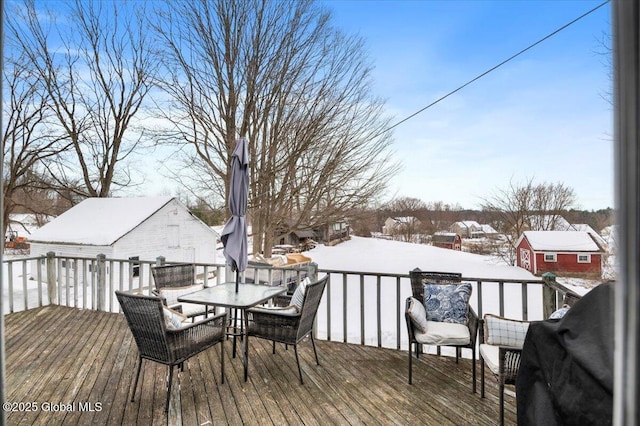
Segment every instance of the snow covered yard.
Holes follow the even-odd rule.
[[[408,275],[409,271],[417,267],[425,271],[456,272],[471,280],[473,287],[471,304],[477,313],[499,313],[499,284],[492,282],[483,282],[481,311],[479,307],[477,281],[494,280],[539,281],[538,277],[521,268],[497,264],[491,257],[456,251],[425,245],[369,238],[352,237],[352,239],[332,247],[319,246],[307,253],[321,270],[335,270],[365,273],[398,274]],[[404,304],[411,291],[408,278],[402,279],[399,299],[396,294],[396,278],[382,277],[380,287],[380,321],[383,347],[394,347],[396,343],[397,327],[400,320],[401,346],[406,348],[407,334],[404,319]],[[347,341],[357,343],[361,341],[360,274],[347,275],[347,309]],[[377,309],[377,276],[366,276],[363,283],[364,303],[365,344],[376,345]],[[338,340],[344,339],[344,291],[341,277],[333,274],[331,284],[331,339]],[[509,317],[522,318],[522,303],[523,297],[520,284],[508,284],[504,285],[504,314]],[[527,302],[528,318],[532,320],[542,319],[542,284],[528,284],[527,289]],[[321,338],[327,333],[327,308],[323,302],[318,313],[318,328]]]

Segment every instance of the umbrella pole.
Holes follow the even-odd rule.
[[[236,269],[236,273],[235,288],[235,292],[238,293],[239,287],[239,271],[240,270]]]

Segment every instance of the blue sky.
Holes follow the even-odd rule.
[[[479,208],[483,199],[514,182],[519,183],[533,177],[535,182],[561,182],[575,190],[578,208],[591,210],[614,206],[613,161],[613,119],[609,53],[601,40],[610,38],[611,6],[607,4],[544,42],[394,129],[394,157],[403,164],[403,171],[391,181],[388,196],[405,196],[460,205],[465,208]],[[373,63],[373,93],[386,100],[387,112],[394,117],[392,124],[405,118],[602,3],[598,1],[364,1],[325,0],[324,5],[333,12],[333,24],[345,32],[362,36]]]

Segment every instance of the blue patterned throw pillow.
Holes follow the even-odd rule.
[[[468,304],[472,291],[472,287],[470,283],[463,283],[458,285],[448,284],[433,284],[427,283],[424,287],[424,294],[425,298],[424,302],[428,321],[452,323],[466,324],[468,320]]]

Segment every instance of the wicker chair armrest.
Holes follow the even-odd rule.
[[[223,327],[227,325],[228,312],[222,312],[213,316],[201,319],[192,323],[188,323],[178,329],[170,329],[166,330],[170,333],[179,333],[192,328],[203,326],[218,326]]]
[[[522,350],[521,348],[503,346],[499,346],[499,357],[500,377],[504,384],[515,384],[521,360]]]
[[[257,310],[250,309],[248,312],[248,319],[250,322],[261,323],[270,323],[274,322],[285,325],[295,325],[300,321],[301,315],[299,312],[295,314],[290,313],[270,312],[266,311],[268,310],[256,309]]]
[[[275,333],[280,330],[289,329],[297,329],[302,317],[301,313],[293,314],[284,314],[275,312],[255,311],[249,310],[247,313],[247,318],[249,321],[249,333],[266,334]]]
[[[409,314],[409,309],[410,299],[413,297],[409,296],[411,297],[407,297],[405,304],[405,319],[407,327],[409,342],[415,342],[415,333],[414,328],[415,328],[412,320]]]
[[[476,340],[478,335],[478,331],[481,321],[478,316],[474,309],[469,305],[469,320],[467,325],[469,329],[471,341],[471,345],[475,347]],[[479,328],[482,329],[482,327]]]
[[[224,342],[226,335],[227,313],[225,312],[187,325],[175,330],[167,330],[167,337],[170,350],[175,361],[184,360],[219,342]]]

